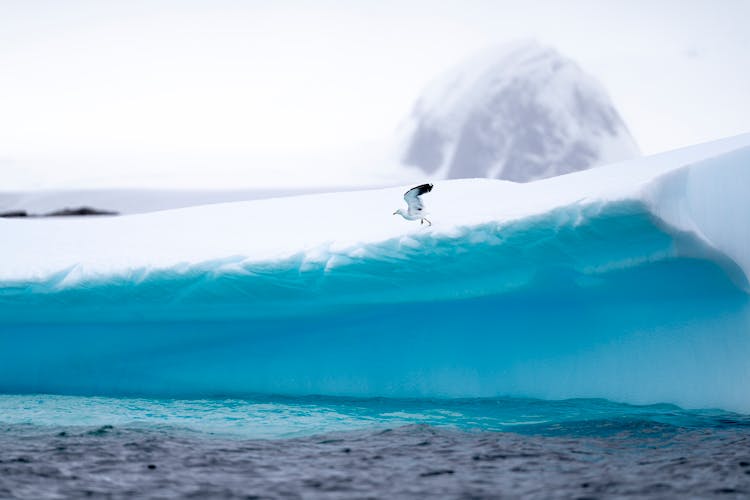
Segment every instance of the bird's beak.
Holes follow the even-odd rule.
[[[392,214],[393,215],[397,215],[397,211]]]

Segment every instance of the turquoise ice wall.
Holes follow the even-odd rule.
[[[224,259],[187,269],[134,273],[60,286],[65,274],[30,283],[0,284],[0,392],[121,395],[172,397],[237,396],[254,393],[419,397],[527,396],[547,398],[600,397],[635,403],[662,402],[750,411],[750,308],[744,275],[738,267],[691,236],[663,225],[639,202],[574,205],[511,224],[471,227],[452,237],[419,235],[407,246],[400,239],[369,246],[363,255],[314,266],[297,257],[264,264],[244,264],[227,273]]]

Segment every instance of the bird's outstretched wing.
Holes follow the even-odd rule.
[[[411,215],[417,215],[423,210],[424,204],[419,196],[429,192],[433,189],[433,184],[423,184],[410,189],[404,194],[404,198],[408,206],[408,213]]]

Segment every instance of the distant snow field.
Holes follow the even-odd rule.
[[[553,49],[530,40],[484,50],[432,82],[418,98],[412,110],[393,136],[366,144],[340,146],[331,150],[261,156],[224,151],[220,154],[146,151],[88,152],[36,156],[30,152],[17,158],[0,156],[5,189],[0,186],[0,212],[19,209],[31,212],[62,210],[65,203],[127,213],[188,206],[191,196],[199,203],[248,200],[272,196],[324,191],[328,188],[370,187],[453,178],[491,178],[526,182],[638,157],[639,149],[604,88],[573,61]]]

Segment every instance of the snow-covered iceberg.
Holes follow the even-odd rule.
[[[659,402],[750,411],[750,223],[750,134],[528,184],[482,179],[439,182],[425,198],[434,225],[429,229],[390,215],[401,205],[404,188],[310,195],[203,206],[125,216],[88,219],[0,220],[0,392],[41,392],[118,395],[193,396],[259,393],[418,397],[529,396],[546,398],[599,397],[636,403]]]
[[[564,174],[638,156],[639,151],[625,124],[601,84],[585,73],[577,64],[554,49],[532,41],[485,49],[437,79],[425,89],[402,127],[403,163],[418,167],[433,178],[494,178],[523,182]]]

